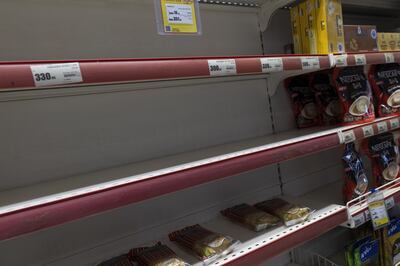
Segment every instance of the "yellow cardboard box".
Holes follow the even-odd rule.
[[[299,54],[303,53],[302,48],[301,31],[300,26],[299,7],[297,6],[295,6],[290,9],[291,18],[292,30],[293,42],[294,48],[294,52],[295,54]]]
[[[322,54],[337,53],[344,53],[345,51],[344,35],[343,24],[343,18],[342,11],[341,0],[314,0],[316,4],[316,24],[318,53]]]
[[[312,54],[318,54],[317,37],[316,14],[316,5],[318,0],[307,0],[306,4],[307,12],[307,23],[308,33],[309,53]]]
[[[302,45],[302,53],[305,54],[309,54],[310,52],[310,47],[308,39],[309,34],[308,32],[309,30],[307,26],[308,25],[307,8],[307,3],[305,2],[303,2],[298,5],[299,11],[299,16],[300,26]]]
[[[400,33],[378,33],[378,47],[379,51],[396,51],[400,50]]]

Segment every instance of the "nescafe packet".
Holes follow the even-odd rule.
[[[333,72],[333,80],[343,109],[342,122],[346,124],[354,124],[362,122],[367,122],[371,121],[375,118],[371,87],[363,71],[363,66],[355,66],[357,67],[336,68]]]
[[[399,176],[399,155],[398,148],[396,144],[392,133],[388,132],[368,138],[363,144],[363,148],[366,154],[371,158],[372,162],[372,167],[373,175],[375,179],[375,187],[380,186],[388,182],[393,180]]]
[[[189,265],[176,255],[174,251],[172,251],[169,247],[158,242],[156,245],[149,247],[143,247],[131,249],[128,255],[131,261],[135,262],[135,265],[142,266],[162,266],[166,265],[171,266],[187,266]]]
[[[345,149],[342,158],[344,168],[345,176],[344,188],[343,189],[344,198],[346,202],[363,194],[367,191],[369,182],[366,173],[363,163],[359,154],[356,150],[354,143],[349,143],[345,145]]]
[[[400,65],[395,63],[393,64],[389,64],[375,65],[371,66],[369,74],[369,80],[371,85],[373,89],[376,102],[376,106],[377,112],[380,117],[388,116],[400,112]]]
[[[319,108],[319,112],[321,115],[321,121],[323,125],[335,125],[341,122],[343,112],[339,97],[335,89],[332,85],[330,77],[329,72],[325,71],[323,72],[319,72],[312,75],[310,83],[312,88],[314,91],[316,100]]]
[[[309,75],[303,75],[287,79],[285,82],[286,87],[291,101],[292,107],[296,122],[298,128],[305,128],[320,125],[320,117],[316,101],[313,90],[309,85]]]

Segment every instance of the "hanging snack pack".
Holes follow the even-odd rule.
[[[303,75],[286,80],[285,83],[290,97],[295,118],[298,128],[304,128],[309,127],[316,126],[320,124],[320,118],[313,90],[309,85],[309,76]]]
[[[274,226],[280,222],[279,218],[270,214],[260,210],[253,206],[246,204],[242,204],[220,211],[223,215],[231,219],[244,225],[257,232]]]
[[[139,266],[165,266],[163,265],[172,266],[185,266],[189,265],[176,255],[174,251],[172,251],[168,246],[158,243],[154,246],[150,247],[133,248],[129,253],[129,258]]]
[[[353,265],[356,266],[378,266],[379,264],[379,241],[377,240],[373,240],[362,243],[359,247],[353,248],[352,252],[353,256]]]
[[[344,167],[345,175],[344,189],[343,190],[344,198],[346,202],[365,193],[368,188],[368,179],[360,156],[355,149],[354,143],[346,144],[344,153],[342,159]]]
[[[319,113],[321,113],[322,125],[333,125],[337,124],[341,122],[342,114],[343,113],[339,98],[337,93],[334,87],[332,87],[330,79],[329,72],[319,72],[311,76],[311,86],[314,90],[315,96],[319,109]]]
[[[312,212],[310,208],[298,205],[292,204],[284,200],[279,198],[264,201],[256,204],[255,207],[266,212],[273,214],[279,217],[283,221],[286,226],[292,226],[296,224],[304,222],[308,219]]]
[[[383,265],[381,266],[388,266],[397,265],[400,261],[400,219],[398,218],[391,221],[388,226],[384,228],[382,233],[383,235]]]
[[[379,116],[382,117],[394,114],[400,112],[400,64],[383,64],[381,65],[373,65],[370,70],[369,77],[370,82],[374,92],[376,102],[376,106]]]
[[[97,265],[100,266],[137,266],[135,263],[130,260],[126,254],[111,259],[103,262]]]
[[[367,154],[372,160],[372,165],[373,175],[375,178],[375,187],[381,186],[385,183],[393,180],[398,177],[400,168],[398,163],[399,161],[399,155],[398,148],[394,140],[393,134],[388,132],[375,136],[368,138],[365,143],[369,146],[366,149],[364,143],[364,148]]]
[[[363,71],[363,66],[356,66],[358,67],[336,68],[333,73],[333,78],[342,106],[343,112],[342,123],[355,123],[372,121],[375,118],[371,87]]]
[[[174,232],[169,235],[170,241],[176,241],[180,245],[190,250],[195,253],[198,257],[206,263],[209,263],[221,256],[227,254],[232,251],[234,247],[238,242],[227,236],[222,235],[211,231],[206,229],[199,225],[193,225],[180,230]]]

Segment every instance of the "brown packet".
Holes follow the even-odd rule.
[[[283,221],[286,226],[292,226],[299,223],[303,222],[308,219],[312,212],[310,208],[290,203],[284,200],[279,198],[269,200],[265,201],[255,204],[255,207],[259,209],[275,215],[279,217]]]
[[[222,255],[228,254],[239,241],[236,241],[229,237],[218,233],[213,232],[197,224],[182,229],[169,234],[169,238],[171,241],[175,241],[180,245],[190,250],[195,253],[198,257],[206,263],[215,259]]]
[[[131,249],[128,254],[128,257],[139,266],[161,266],[165,265],[174,266],[186,266],[190,264],[188,264],[176,255],[174,251],[169,248],[169,247],[158,242],[156,245],[149,247],[142,247]]]
[[[279,218],[268,213],[260,210],[255,207],[248,204],[240,204],[221,211],[222,214],[232,220],[242,224],[257,232],[274,226],[280,223]]]

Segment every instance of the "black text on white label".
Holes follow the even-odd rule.
[[[59,64],[34,65],[30,65],[33,78],[36,87],[45,86],[60,85],[65,84],[78,83],[83,81],[79,63],[63,63]]]
[[[276,58],[260,58],[261,65],[262,67],[262,71],[263,73],[267,73],[283,71],[283,62],[282,58],[278,58],[280,57]]]
[[[320,68],[320,64],[319,59],[318,57],[302,57],[301,59],[302,69],[305,70],[314,69],[318,69]]]
[[[221,59],[219,60],[208,60],[209,71],[211,76],[219,76],[230,75],[234,75],[237,73],[236,68],[236,63],[234,59]]]

